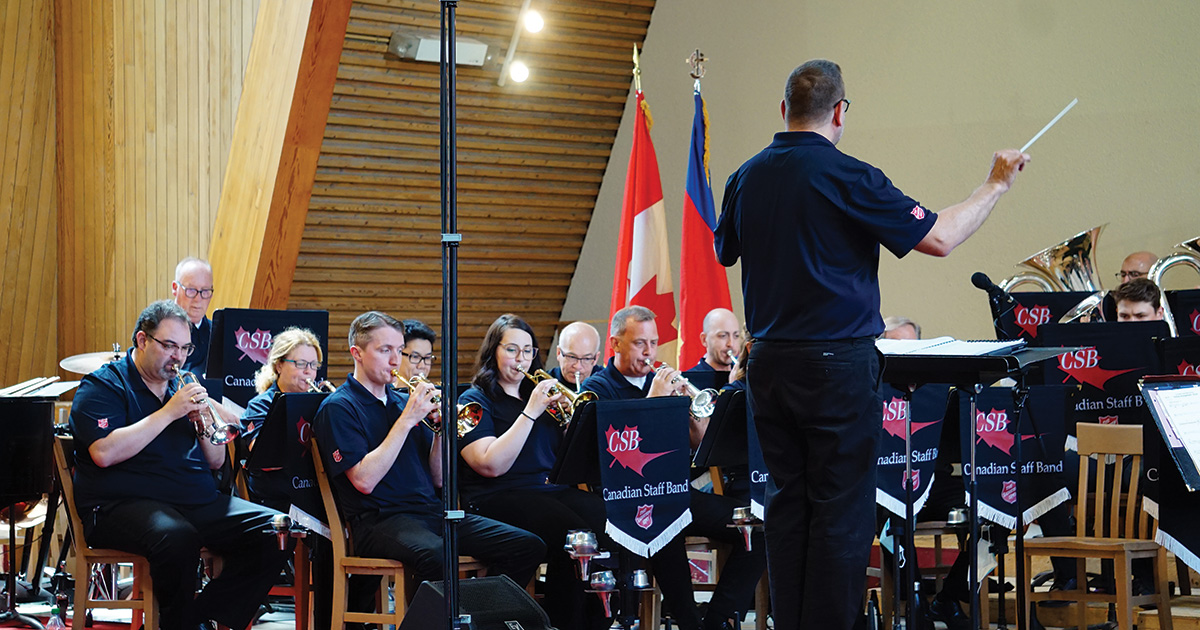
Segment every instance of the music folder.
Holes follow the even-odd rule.
[[[707,430],[692,459],[692,468],[708,468],[714,466],[745,466],[748,462],[748,448],[745,392],[740,390],[723,390],[718,397]]]
[[[1188,490],[1194,493],[1200,486],[1200,376],[1194,375],[1147,376],[1139,382],[1141,393]]]

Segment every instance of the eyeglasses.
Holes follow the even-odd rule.
[[[849,108],[850,108],[851,102],[849,99],[844,98],[840,100],[839,100],[837,104],[839,105],[844,102],[845,103],[845,107],[842,112],[848,112]]]
[[[431,367],[435,359],[434,355],[421,355],[414,352],[413,353],[401,351],[400,354],[406,358],[411,363],[418,366],[423,364]]]
[[[533,357],[537,353],[538,349],[534,347],[521,348],[515,345],[507,345],[501,347],[510,357],[515,358],[519,355],[528,359]]]
[[[1140,271],[1135,270],[1133,271],[1127,271],[1123,270],[1113,275],[1122,280],[1130,280],[1139,278],[1147,276],[1147,273]]]
[[[586,363],[593,363],[597,361],[597,355],[578,356],[570,353],[563,353],[563,358],[564,362],[571,361],[569,362]]]
[[[292,363],[297,369],[304,370],[306,369],[319,370],[321,366],[320,361],[299,361],[285,358],[281,361]]]
[[[184,356],[190,356],[195,351],[196,347],[195,345],[190,343],[183,346],[181,346],[172,342],[165,342],[157,339],[148,333],[145,333],[147,337],[159,343],[168,353],[173,354],[182,350],[185,353]]]
[[[199,289],[186,287],[182,287],[186,297],[190,298],[194,298],[198,295],[205,299],[211,298],[215,290],[211,288],[205,289]]]

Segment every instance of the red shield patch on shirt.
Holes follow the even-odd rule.
[[[637,513],[635,517],[635,523],[644,529],[648,529],[653,523],[652,515],[653,505],[642,505],[637,508]]]
[[[917,220],[921,220],[925,218],[925,211],[918,203],[910,212]]]
[[[334,449],[336,450],[332,452],[332,457],[335,462],[339,463],[342,461],[342,457],[339,450]]]
[[[108,429],[108,418],[102,418],[97,420],[97,424],[98,428],[103,429]]]

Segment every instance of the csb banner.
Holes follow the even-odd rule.
[[[605,501],[607,514],[606,533],[616,542],[637,555],[649,558],[667,544],[691,522],[689,473],[690,461],[688,434],[690,420],[688,409],[690,399],[682,396],[617,401],[599,401],[595,403],[597,418],[596,426],[602,497]]]
[[[273,337],[289,327],[307,328],[317,336],[321,344],[322,355],[328,359],[328,312],[321,310],[275,310],[226,308],[214,312],[211,345],[207,365],[207,374],[209,378],[222,380],[224,398],[244,408],[257,393],[254,384],[256,371],[267,362]],[[326,365],[318,370],[317,381],[326,378]]]
[[[906,461],[911,458],[911,479],[907,480],[912,487],[913,509],[914,515],[920,512],[927,500],[934,481],[934,473],[948,400],[949,385],[926,385],[917,389],[912,396],[911,405],[905,399],[902,391],[890,385],[884,385],[881,389],[883,410],[882,431],[878,455],[876,498],[878,504],[893,514],[904,517],[906,512]],[[905,450],[905,423],[911,417],[911,449]]]

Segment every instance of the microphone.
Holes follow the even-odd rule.
[[[986,291],[993,302],[998,305],[1003,304],[1015,306],[1015,301],[1009,293],[997,285],[985,274],[981,272],[975,272],[971,277],[972,284],[977,288]]]

